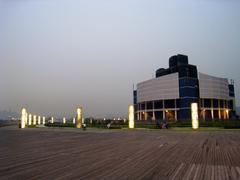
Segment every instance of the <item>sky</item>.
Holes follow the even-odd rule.
[[[240,0],[120,0],[4,0],[0,0],[0,110],[10,110],[18,112],[24,107],[36,114],[58,116],[75,116],[76,107],[80,106],[84,107],[84,116],[107,117],[127,116],[128,105],[132,103],[132,94],[133,84],[152,78],[156,69],[162,67],[167,68],[169,57],[176,54],[185,54],[189,56],[190,63],[198,66],[198,71],[212,75],[229,78],[235,80],[237,106],[240,104],[240,74],[239,70],[240,64]]]

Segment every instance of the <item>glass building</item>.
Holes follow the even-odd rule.
[[[165,69],[161,68],[156,71],[156,77],[154,78],[137,84],[137,88],[133,93],[134,99],[133,97],[135,112],[135,120],[166,120],[170,121],[185,120],[191,120],[191,103],[198,103],[199,109],[199,118],[203,120],[224,120],[231,119],[235,114],[235,101],[234,84],[232,81],[230,84],[227,78],[221,78],[212,76],[198,72],[197,67],[188,63],[188,56],[179,54],[169,58],[169,68]]]

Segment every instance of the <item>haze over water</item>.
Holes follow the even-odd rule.
[[[132,103],[132,94],[133,84],[152,78],[157,68],[168,67],[168,57],[180,53],[188,55],[190,63],[198,66],[198,71],[212,75],[229,78],[235,80],[235,89],[237,103],[239,106],[240,82],[240,75],[239,71],[240,63],[240,20],[240,1],[234,0],[174,0],[170,1],[148,0],[125,0],[119,1],[104,0],[0,0],[0,110],[6,110],[19,111],[23,105],[32,112],[40,114],[50,114],[56,116],[74,116],[76,106],[84,106],[85,116],[126,116],[128,105]]]

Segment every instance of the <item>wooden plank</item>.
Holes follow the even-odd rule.
[[[104,130],[88,129],[85,133],[81,130],[71,129],[53,129],[49,128],[31,129],[19,129],[16,127],[2,127],[0,131],[0,179],[192,179],[196,180],[205,179],[240,179],[240,131],[223,131],[205,132],[152,130],[135,130],[131,131],[125,130]]]

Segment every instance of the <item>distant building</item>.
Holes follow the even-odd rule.
[[[202,73],[198,73],[197,67],[188,63],[188,56],[182,55],[171,56],[169,60],[169,68],[165,69],[161,68],[156,71],[156,78],[151,79],[137,84],[137,88],[133,93],[134,97],[135,117],[138,120],[160,120],[164,119],[170,121],[183,120],[187,120],[191,119],[191,103],[197,102],[199,106],[199,118],[203,120],[210,120],[229,119],[235,116],[235,101],[234,84],[233,82],[229,84],[228,79],[224,78],[215,77]]]

